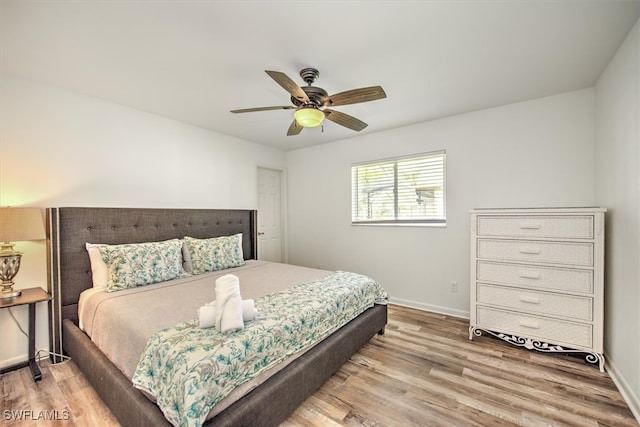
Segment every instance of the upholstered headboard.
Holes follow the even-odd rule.
[[[92,287],[91,270],[89,259],[85,246],[86,242],[111,244],[132,243],[159,241],[188,236],[199,238],[215,237],[243,233],[243,251],[245,259],[257,259],[256,232],[257,228],[256,219],[256,210],[187,209],[113,208],[64,207],[65,208],[47,208],[48,274],[49,289],[53,296],[51,311],[51,340],[53,351],[61,352],[62,347],[60,326],[63,319],[77,320],[77,304],[81,292]]]

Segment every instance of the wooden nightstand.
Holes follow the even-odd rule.
[[[29,341],[28,348],[28,361],[5,368],[0,370],[0,374],[27,366],[30,366],[34,381],[39,381],[42,377],[40,370],[35,359],[35,340],[36,318],[36,303],[41,302],[49,301],[53,298],[40,287],[32,288],[22,289],[22,295],[11,298],[0,299],[0,309],[29,304],[28,337]]]

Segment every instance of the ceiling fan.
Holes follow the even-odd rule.
[[[265,70],[265,72],[291,95],[291,101],[293,105],[250,108],[246,109],[231,110],[232,113],[241,113],[261,111],[288,109],[294,109],[294,119],[287,132],[288,136],[299,134],[304,127],[315,127],[320,125],[325,118],[340,125],[356,131],[360,131],[367,127],[367,123],[347,114],[327,108],[337,106],[367,102],[387,97],[381,86],[374,86],[350,90],[330,95],[323,89],[312,85],[319,76],[319,71],[314,68],[304,68],[299,73],[302,79],[306,82],[307,86],[300,87],[283,72]]]

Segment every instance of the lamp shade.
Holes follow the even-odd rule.
[[[296,121],[300,126],[305,127],[316,127],[320,125],[323,121],[325,116],[323,112],[316,107],[312,106],[306,106],[299,109],[294,113],[294,117]]]
[[[22,208],[2,207],[0,210],[0,242],[13,242],[20,241],[43,240],[46,238],[42,213],[41,209],[37,208]]]

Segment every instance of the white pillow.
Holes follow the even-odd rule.
[[[101,255],[98,247],[105,246],[104,244],[96,244],[86,243],[86,249],[90,259],[92,274],[93,288],[106,288],[108,281],[108,268]]]
[[[183,239],[182,253],[183,259],[182,265],[183,263],[183,268],[187,273],[192,274],[193,274],[193,269],[192,262],[189,250],[186,243],[185,243]]]

